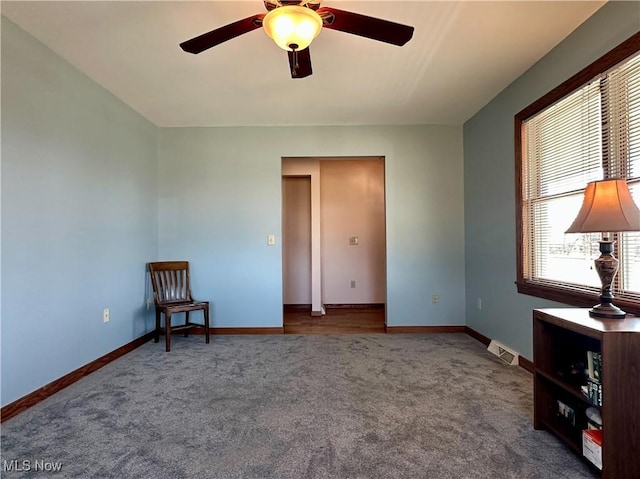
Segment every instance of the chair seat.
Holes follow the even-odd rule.
[[[164,309],[170,309],[174,312],[183,312],[203,309],[204,307],[209,305],[209,302],[204,301],[192,301],[188,302],[178,302],[165,304],[157,306]]]

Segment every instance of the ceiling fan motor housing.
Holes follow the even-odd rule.
[[[267,35],[281,48],[288,51],[302,50],[308,47],[315,37],[319,34],[322,29],[323,24],[322,19],[315,11],[309,8],[296,5],[288,5],[273,9],[266,14],[263,20],[263,27]]]

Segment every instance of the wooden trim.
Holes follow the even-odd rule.
[[[150,332],[83,366],[15,401],[3,407],[0,411],[0,422],[4,422],[74,383],[111,362],[121,357],[142,345],[150,340],[154,338],[154,332]]]
[[[218,335],[261,335],[284,334],[284,327],[238,327],[240,328],[232,327],[224,328],[218,327],[220,328],[211,328],[210,330],[211,334]],[[196,328],[196,333],[199,333],[198,329]],[[201,327],[201,331],[204,331]]]
[[[310,304],[285,304],[284,303],[283,308],[284,313],[290,313],[311,312],[312,305]]]
[[[533,374],[534,372],[534,365],[532,361],[522,356],[519,356],[519,366],[531,373]]]
[[[394,334],[398,333],[402,334],[407,333],[431,333],[429,334],[438,333],[465,333],[465,326],[385,326],[385,332],[388,333]]]
[[[514,120],[515,126],[514,142],[515,146],[515,199],[516,209],[515,213],[516,229],[516,274],[517,282],[523,281],[524,277],[524,228],[523,205],[523,193],[524,189],[523,180],[523,150],[522,139],[523,119],[516,115]]]
[[[546,299],[554,301],[571,306],[580,307],[591,307],[599,303],[599,293],[590,293],[559,287],[538,285],[528,282],[516,283],[518,293]],[[615,297],[614,304],[630,314],[636,315],[640,315],[640,302],[632,300],[626,297]]]
[[[640,50],[640,32],[633,35],[558,86],[518,113],[516,116],[521,122],[541,111],[560,100],[570,93],[576,90],[603,72],[608,70]]]
[[[216,328],[210,327],[210,334],[217,335],[257,335],[284,334],[284,327],[218,327]],[[200,326],[189,328],[189,334],[204,335],[205,333],[204,327]],[[177,327],[172,327],[172,332],[178,330],[179,326]],[[164,331],[160,331],[160,334],[164,334]]]
[[[386,305],[383,303],[365,303],[361,304],[325,304],[325,309],[383,309]]]
[[[467,326],[465,326],[465,332],[470,336],[480,342],[486,346],[490,344],[491,340],[492,339],[482,334]]]

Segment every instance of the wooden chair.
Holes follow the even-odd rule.
[[[172,331],[184,331],[186,337],[192,328],[204,327],[206,343],[210,343],[209,324],[209,301],[195,301],[191,295],[190,284],[189,265],[188,261],[167,261],[165,262],[152,262],[148,264],[153,289],[156,315],[156,324],[154,342],[159,343],[159,336],[162,331],[161,324],[161,314],[165,315],[165,322],[164,333],[166,337],[166,351],[170,352]],[[189,312],[203,310],[204,325],[189,322]],[[185,320],[183,325],[171,326],[171,318],[173,313],[185,313]]]

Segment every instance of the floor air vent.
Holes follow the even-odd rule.
[[[492,353],[500,358],[504,363],[511,365],[518,365],[518,353],[514,351],[502,344],[497,341],[492,340],[489,345],[487,349]]]

